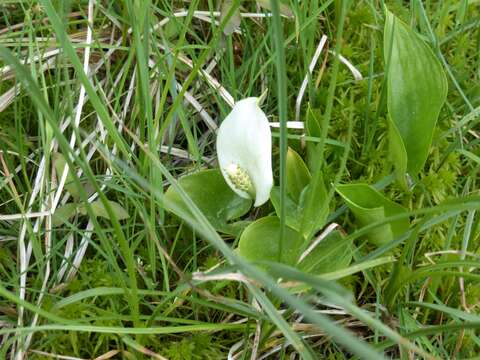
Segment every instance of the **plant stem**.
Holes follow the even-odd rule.
[[[287,137],[287,91],[286,66],[284,49],[283,28],[280,15],[280,10],[278,1],[270,0],[271,5],[273,29],[273,40],[276,56],[277,88],[278,110],[280,126],[280,235],[278,251],[278,259],[280,262],[285,236],[285,218],[286,180],[286,160],[288,140]]]

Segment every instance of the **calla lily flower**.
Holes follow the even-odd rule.
[[[271,133],[268,119],[259,106],[260,98],[250,97],[237,102],[230,113],[223,121],[218,131],[217,138],[217,154],[220,168],[224,178],[227,183],[235,193],[244,198],[254,199],[254,206],[259,206],[268,201],[273,184],[273,180],[271,156]]]

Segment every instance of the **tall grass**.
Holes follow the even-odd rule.
[[[199,0],[187,1],[11,1],[0,3],[0,358],[154,358],[158,359],[279,358],[472,358],[479,353],[478,281],[479,199],[478,195],[479,147],[478,114],[479,98],[478,43],[472,38],[479,30],[477,3],[466,1],[358,1],[223,1]],[[316,169],[330,185],[342,182],[368,182],[408,209],[405,214],[388,217],[359,229],[341,199],[329,187],[329,223],[337,222],[354,246],[354,260],[347,268],[314,276],[285,265],[271,264],[269,274],[238,255],[235,249],[238,239],[218,233],[178,181],[184,175],[216,166],[215,131],[236,100],[262,94],[267,88],[269,92],[263,107],[272,122],[279,122],[279,130],[273,129],[275,180],[280,187],[281,253],[287,220],[286,161],[288,145],[305,155],[304,143],[319,143]],[[450,79],[448,99],[439,120],[428,160],[417,187],[406,190],[394,183],[387,152],[384,67],[381,49],[384,5],[414,27],[435,51]],[[294,117],[297,94],[305,77],[309,78],[299,117],[305,122],[308,108],[319,109],[321,136],[311,137],[286,125]],[[385,245],[374,248],[365,240],[370,231],[404,217],[412,219],[409,231]],[[170,185],[188,206],[188,213],[163,195]],[[329,39],[312,74],[308,70],[323,34]],[[269,205],[250,212],[243,220],[251,220],[275,212]],[[362,80],[355,79],[340,55],[364,75]],[[233,25],[233,35],[223,32]],[[164,209],[173,209],[183,220]]]

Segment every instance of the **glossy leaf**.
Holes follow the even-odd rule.
[[[243,232],[240,238],[238,249],[241,255],[251,261],[278,261],[280,233],[280,221],[278,217],[273,217],[264,217],[250,224]],[[281,262],[290,265],[295,265],[298,259],[300,250],[304,240],[300,234],[289,227],[286,227],[286,232],[280,259]]]
[[[302,228],[302,232],[306,238],[310,238],[313,234],[324,226],[328,215],[327,190],[324,181],[322,172],[318,170],[318,154],[319,144],[310,142],[307,145],[308,166],[311,171],[311,180],[309,185],[303,191],[300,198],[300,205],[303,209]],[[313,108],[309,105],[307,110],[306,123],[306,131],[308,136],[315,137],[321,137],[320,121],[322,114],[319,109]]]
[[[179,184],[195,203],[216,229],[216,230],[231,234],[237,234],[240,229],[229,222],[243,215],[251,208],[252,200],[242,198],[232,191],[225,181],[219,169],[213,169],[200,171],[180,178]],[[174,203],[187,214],[191,213],[188,207],[183,201],[178,193],[171,186],[165,194],[169,201]],[[174,209],[166,209],[171,211],[175,213]],[[182,214],[177,213],[180,218]]]
[[[328,215],[327,193],[320,173],[303,189],[298,202],[287,195],[286,200],[286,224],[302,234],[305,239],[309,239],[313,234],[324,226]],[[280,213],[280,196],[278,187],[274,187],[271,192],[270,199],[278,217]]]
[[[287,178],[287,192],[291,195],[294,200],[298,202],[301,194],[303,190],[309,183],[311,179],[311,176],[309,171],[303,160],[298,153],[293,150],[294,149],[289,148],[287,154],[286,162]]]
[[[402,139],[397,127],[394,122],[390,118],[388,131],[390,151],[390,159],[395,165],[395,173],[396,177],[401,185],[406,189],[408,188],[405,175],[407,172],[407,153]]]
[[[407,212],[406,209],[400,205],[389,200],[376,190],[367,184],[349,184],[347,185],[338,185],[336,188],[337,192],[343,197],[347,205],[355,216],[357,222],[360,227],[366,226],[391,216]],[[409,227],[409,221],[407,217],[403,219],[394,221],[387,224],[377,227],[367,234],[367,238],[375,245],[380,246],[385,244],[404,233]]]
[[[306,238],[310,238],[313,234],[324,226],[327,218],[329,209],[327,199],[327,191],[324,183],[323,176],[321,171],[317,171],[317,174],[314,175],[310,183],[303,191],[300,198],[300,206],[302,209],[302,213],[301,232]]]
[[[384,36],[384,55],[387,68],[387,105],[391,123],[390,135],[392,139],[390,151],[394,153],[393,157],[398,171],[403,172],[405,164],[408,172],[412,175],[416,175],[422,168],[426,160],[431,143],[435,126],[440,110],[444,103],[447,92],[447,82],[445,74],[440,63],[428,45],[406,24],[387,11]],[[396,131],[403,143],[406,155],[402,151],[397,138]]]
[[[309,254],[300,262],[299,267],[305,272],[317,274],[329,273],[347,268],[351,262],[353,254],[353,248],[352,243],[343,236],[340,231],[336,230],[331,233],[317,244]],[[316,240],[313,238],[312,242]]]
[[[287,195],[285,199],[286,219],[286,225],[297,231],[301,231],[301,225],[303,212],[299,205],[289,196]],[[270,199],[275,209],[277,216],[280,216],[280,191],[278,186],[273,187],[270,195]]]

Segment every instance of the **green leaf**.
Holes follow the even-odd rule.
[[[61,225],[67,221],[73,216],[74,216],[77,211],[78,207],[79,209],[79,204],[75,203],[68,203],[64,205],[57,208],[54,213],[52,219],[52,224],[55,228],[56,227]]]
[[[60,153],[54,153],[52,157],[57,176],[57,180],[59,183],[65,168],[67,164],[64,156]],[[80,195],[78,190],[74,183],[74,179],[72,169],[68,168],[67,175],[65,183],[65,189],[77,200],[79,199]]]
[[[320,121],[321,113],[320,109],[312,109],[309,103],[307,110],[306,121],[306,131],[308,136],[315,137],[320,137],[321,135]]]
[[[235,194],[226,183],[219,169],[213,169],[200,171],[183,177],[179,180],[179,184],[215,228],[217,230],[229,234],[236,235],[240,229],[229,222],[247,213],[252,204],[251,200],[242,198]],[[167,209],[182,218],[182,212],[189,214],[193,217],[189,208],[184,202],[179,194],[173,187],[169,187],[165,194],[167,202],[171,202],[183,211],[177,211],[172,208]]]
[[[342,270],[348,267],[351,262],[353,254],[353,249],[352,242],[345,238],[340,231],[337,230],[332,232],[319,242],[313,249],[300,263],[300,269],[308,273],[321,274]]]
[[[241,235],[238,248],[240,255],[251,261],[278,261],[280,233],[280,221],[278,217],[264,217],[250,224]],[[299,233],[287,226],[280,260],[283,263],[290,265],[295,265],[299,256],[300,249],[304,241],[302,237]]]
[[[311,179],[309,185],[303,189],[300,198],[300,205],[303,209],[302,228],[302,233],[306,238],[310,238],[313,234],[324,226],[329,211],[327,200],[328,196],[324,181],[322,172],[318,168],[318,153],[319,145],[314,143],[309,142],[307,145],[307,150],[308,166],[312,172]],[[310,104],[307,109],[306,124],[306,131],[308,136],[317,137],[321,137],[320,119],[322,115],[321,111],[310,107]]]
[[[301,224],[302,233],[308,240],[313,234],[324,226],[327,218],[329,209],[327,199],[328,196],[323,179],[322,171],[317,171],[316,175],[314,175],[310,183],[303,191],[300,198],[300,206],[303,210],[303,214]]]
[[[384,36],[384,55],[387,66],[387,104],[389,115],[397,129],[406,152],[407,170],[412,175],[416,175],[422,168],[426,160],[431,143],[436,122],[447,95],[447,79],[440,63],[433,52],[421,38],[403,22],[387,11]],[[401,152],[399,145],[395,139],[391,144],[390,152],[394,153]],[[394,165],[399,166],[399,171],[404,171],[404,160]],[[403,158],[403,154],[397,154],[392,157],[396,160]]]
[[[391,161],[395,164],[395,175],[398,181],[403,188],[408,189],[406,178],[407,168],[407,153],[405,147],[398,129],[393,120],[389,119],[388,136],[389,136],[390,154]]]
[[[302,191],[309,183],[311,179],[311,176],[309,171],[303,160],[297,152],[290,148],[288,148],[287,156],[286,160],[287,182],[287,191],[297,203],[298,202]]]
[[[354,214],[359,225],[365,226],[391,216],[407,212],[406,209],[400,205],[389,200],[376,190],[367,184],[348,184],[346,185],[337,185],[336,190],[345,200],[348,207]],[[408,230],[409,226],[409,220],[406,218],[394,221],[387,224],[377,227],[368,233],[367,238],[374,244],[378,246],[384,245]]]
[[[302,210],[299,206],[291,197],[287,195],[285,199],[285,204],[286,216],[285,220],[287,225],[295,230],[300,231],[301,227],[302,215],[303,215]],[[278,185],[272,188],[270,195],[270,199],[275,209],[277,216],[281,215],[280,214],[280,191]]]
[[[311,108],[310,103],[307,108],[306,121],[306,132],[308,136],[317,138],[321,138],[320,118],[322,114],[320,110]],[[316,154],[318,153],[319,145],[318,143],[308,141],[306,145],[307,153],[307,163],[310,170],[314,171],[318,162]]]
[[[110,219],[110,216],[107,211],[102,201],[100,200],[96,200],[90,204],[90,205],[95,216]],[[129,218],[129,214],[126,211],[121,205],[116,202],[112,201],[108,201],[109,204],[114,214],[118,220],[123,220]],[[85,205],[83,205],[79,210],[82,214],[86,214]]]

